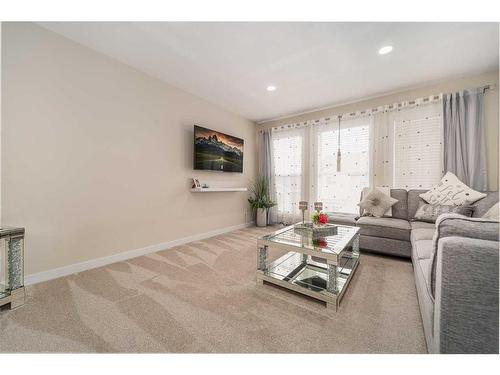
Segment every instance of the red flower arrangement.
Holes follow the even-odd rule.
[[[327,241],[323,238],[313,239],[313,245],[320,248],[326,248],[328,245]]]
[[[321,225],[326,224],[328,221],[328,217],[326,214],[322,213],[315,212],[312,216],[312,220],[314,224],[319,225],[317,224]]]
[[[320,213],[319,218],[319,223],[322,224],[326,224],[328,222],[328,218],[326,214]]]

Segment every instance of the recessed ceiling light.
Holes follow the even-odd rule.
[[[271,92],[276,90],[277,88],[277,87],[273,85],[270,85],[266,87],[267,91]]]
[[[378,53],[381,55],[387,54],[391,52],[393,49],[394,48],[390,45],[386,46],[385,46],[379,49]]]

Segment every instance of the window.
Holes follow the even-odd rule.
[[[395,188],[411,189],[428,189],[438,183],[443,173],[442,119],[441,114],[441,108],[440,103],[419,109],[415,108],[401,115],[401,118],[395,121],[394,132],[394,184]]]
[[[338,124],[332,123],[317,126],[315,152],[316,161],[315,170],[315,185],[311,187],[315,194],[315,200],[323,202],[323,210],[328,211],[355,213],[359,211],[358,204],[362,189],[369,185],[369,150],[370,118],[366,117],[341,121],[340,137],[341,161],[341,170],[337,173]]]
[[[278,221],[287,223],[292,222],[299,217],[298,202],[302,200],[303,192],[303,170],[304,142],[305,128],[296,128],[281,131],[273,132],[272,149],[273,153],[274,175],[274,179],[277,205],[276,212]]]
[[[323,210],[329,212],[359,213],[358,205],[362,189],[369,186],[383,186],[408,189],[427,189],[438,183],[443,174],[442,101],[436,96],[430,101],[423,98],[414,101],[401,103],[396,107],[392,105],[370,111],[368,116],[365,110],[352,116],[344,116],[340,125],[341,170],[337,173],[337,155],[339,135],[338,121],[328,119],[320,119],[304,123],[302,127],[289,127],[273,130],[271,148],[274,173],[273,196],[278,206],[272,211],[274,221],[289,223],[302,219],[297,205],[300,200],[308,200],[311,211],[313,202],[318,201],[323,202]]]

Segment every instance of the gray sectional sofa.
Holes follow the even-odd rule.
[[[499,222],[480,218],[488,209],[499,201],[498,192],[488,192],[486,197],[474,203],[476,207],[472,218],[454,214],[446,214],[439,217],[435,224],[411,220],[422,200],[419,196],[424,190],[391,189],[391,196],[399,201],[393,206],[392,217],[377,218],[352,214],[329,213],[329,222],[360,226],[360,249],[402,257],[410,257],[414,268],[416,288],[428,351],[432,353],[498,353],[499,313],[498,305],[499,229]]]

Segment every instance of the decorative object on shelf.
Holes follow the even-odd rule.
[[[201,186],[201,185],[198,179],[194,178],[192,179],[193,181],[192,187],[193,189],[196,188],[200,188]]]
[[[276,205],[276,202],[272,201],[269,196],[269,191],[267,178],[261,176],[256,180],[251,189],[253,196],[248,199],[248,201],[250,204],[251,208],[256,210],[256,222],[257,226],[262,227],[267,226],[267,210],[272,207]]]
[[[321,202],[314,202],[314,207],[315,211],[319,212],[318,213],[322,211],[323,207],[323,203]]]
[[[24,228],[0,227],[0,240],[7,245],[0,248],[0,252],[4,249],[5,254],[0,254],[0,263],[6,262],[6,264],[1,264],[0,275],[0,280],[5,280],[5,285],[0,284],[0,306],[5,305],[10,303],[10,308],[13,309],[24,304],[25,299],[24,282]],[[6,275],[1,275],[2,269],[6,271]]]
[[[341,115],[339,115],[338,118],[338,142],[337,161],[337,172],[341,172],[341,158],[340,141],[340,133],[341,133],[340,129]]]
[[[306,201],[299,201],[299,210],[303,211],[302,212],[302,219],[303,217],[302,223],[305,223],[305,212],[308,208],[308,202]]]
[[[205,182],[202,186],[202,188],[207,189],[205,188],[209,188],[209,187]]]
[[[336,235],[338,232],[337,226],[333,224],[326,224],[318,226],[313,223],[299,223],[294,225],[294,232],[300,235],[313,238],[311,240],[316,240],[330,236]]]

